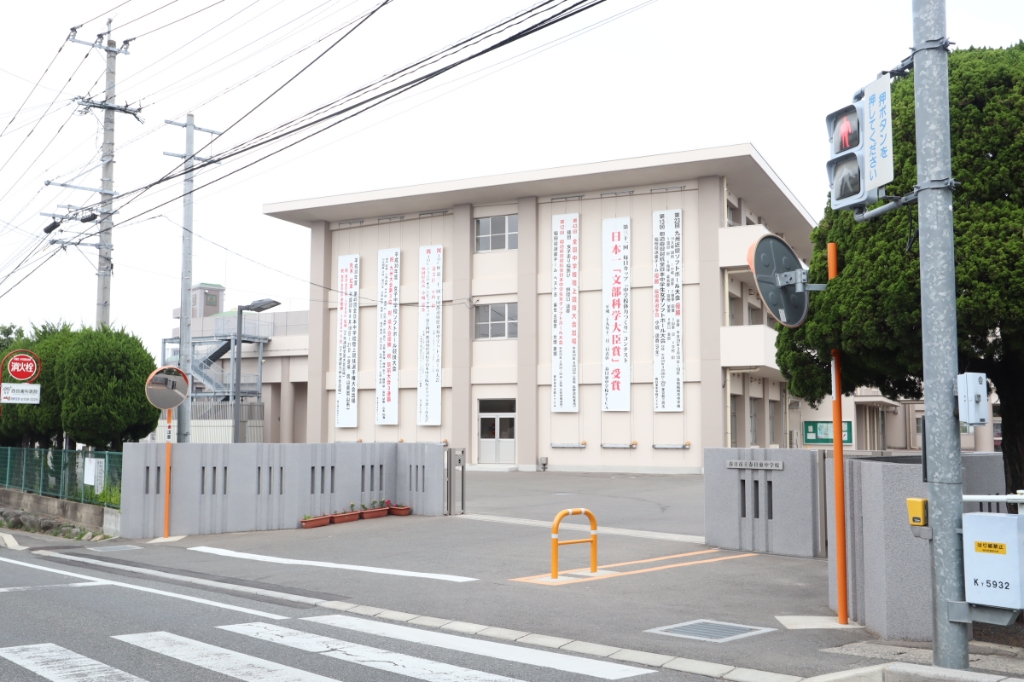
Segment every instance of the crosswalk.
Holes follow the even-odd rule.
[[[325,657],[360,667],[427,682],[520,682],[524,680],[323,635],[300,627],[326,626],[363,637],[374,636],[394,643],[393,649],[413,644],[418,654],[424,652],[424,646],[499,661],[521,665],[515,669],[527,680],[541,680],[554,671],[577,674],[584,678],[619,680],[654,672],[643,668],[578,656],[340,615],[299,618],[292,627],[262,621],[220,626],[216,629],[246,638],[237,640],[239,645],[255,640],[267,646],[268,659],[170,632],[158,631],[113,636],[111,646],[127,645],[131,651],[141,650],[181,663],[178,679],[190,680],[199,668],[245,682],[333,682],[341,679],[345,669],[339,666],[338,675],[332,677],[277,662],[275,652],[302,651],[287,660],[305,662],[324,673],[326,667],[302,656]],[[0,679],[9,679],[4,672],[6,661],[50,682],[144,682],[148,680],[53,643],[41,643],[0,648]],[[111,649],[101,646],[99,658],[111,655]],[[168,679],[164,662],[160,679]],[[126,652],[117,652],[120,660]]]

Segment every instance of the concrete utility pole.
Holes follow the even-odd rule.
[[[965,601],[964,561],[961,531],[963,506],[960,437],[955,394],[958,370],[956,302],[948,82],[948,63],[945,0],[913,0],[913,20],[916,138],[917,153],[924,391],[929,492],[928,525],[932,528],[933,636],[933,664],[940,667],[968,669],[968,623],[949,621],[949,604]]]
[[[183,228],[182,251],[181,299],[179,315],[179,360],[178,365],[187,378],[191,387],[193,381],[192,366],[192,262],[193,240],[193,182],[194,150],[194,131],[198,130],[216,135],[221,135],[216,131],[198,128],[194,124],[194,115],[189,113],[184,124],[168,120],[164,123],[184,127],[186,131],[186,143],[184,155],[164,151],[165,155],[184,159]],[[191,427],[191,398],[178,407],[177,442],[189,442]]]
[[[128,54],[127,49],[131,39],[125,40],[120,49],[110,37],[112,19],[107,19],[107,31],[98,35],[96,41],[91,43],[77,38],[77,26],[71,30],[69,41],[104,50],[107,58],[105,93],[103,101],[96,101],[82,97],[75,99],[84,108],[99,108],[104,110],[104,134],[101,155],[102,166],[101,203],[101,225],[99,233],[99,252],[96,313],[96,328],[109,325],[112,269],[112,242],[114,182],[114,152],[115,112],[128,113],[138,118],[139,109],[132,109],[126,106],[118,107],[115,102],[116,70],[116,58],[118,54]]]

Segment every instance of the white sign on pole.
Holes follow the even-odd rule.
[[[579,213],[552,215],[552,356],[551,360],[552,382],[551,396],[553,412],[579,412],[578,389],[579,351],[578,337],[579,327],[578,296],[579,270]]]
[[[41,386],[37,384],[3,383],[0,387],[0,404],[40,404]]]
[[[654,316],[654,374],[653,379],[655,412],[683,412],[682,318],[682,209],[673,209],[653,212],[654,277],[653,288]]]
[[[84,470],[83,481],[85,485],[95,485],[95,475],[97,458],[85,458],[84,463]]]
[[[602,330],[603,334],[602,391],[602,411],[631,411],[631,379],[630,322],[631,301],[630,288],[630,217],[604,219],[602,239]]]
[[[866,181],[865,189],[869,191],[890,183],[894,178],[890,80],[887,73],[864,88],[864,96],[866,120],[861,123],[861,133],[864,137],[864,154]]]
[[[95,458],[94,481],[93,485],[95,494],[99,494],[102,493],[105,485],[105,459]]]
[[[443,247],[438,245],[420,247],[419,262],[419,310],[417,416],[417,424],[423,426],[439,426],[441,421],[442,355],[442,305],[443,283]]]
[[[376,371],[376,415],[375,424],[380,425],[397,425],[399,414],[399,346],[400,248],[378,250],[377,360]]]
[[[358,360],[360,285],[360,270],[359,255],[343,255],[338,258],[338,277],[337,288],[339,293],[337,343],[336,393],[336,428],[355,428],[358,424]]]

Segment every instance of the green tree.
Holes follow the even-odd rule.
[[[139,439],[151,433],[157,426],[160,411],[148,404],[144,390],[146,378],[155,368],[155,362],[139,338],[123,330],[84,328],[74,334],[73,342],[59,356],[56,366],[62,409],[61,417],[64,429],[74,440],[102,449],[121,450],[123,442]]]
[[[953,174],[962,185],[954,194],[954,210],[959,370],[985,372],[1000,396],[1006,483],[1011,490],[1024,488],[1024,142],[1024,45],[1023,41],[1008,49],[963,49],[950,54],[950,102]],[[808,323],[796,330],[782,329],[777,341],[777,360],[793,393],[816,405],[830,389],[829,348],[843,350],[843,385],[847,393],[860,386],[878,387],[887,397],[920,398],[922,377],[919,248],[916,243],[906,249],[917,222],[903,209],[866,223],[855,224],[849,212],[834,212],[826,205],[824,218],[811,234],[814,247],[809,276],[812,282],[827,280],[826,242],[838,243],[840,274],[823,293],[812,294]],[[917,184],[913,79],[913,74],[893,82],[892,101],[895,180],[887,189],[888,194],[907,194]]]
[[[36,381],[41,387],[39,404],[18,406],[24,415],[24,420],[34,434],[49,441],[61,438],[64,431],[61,418],[62,404],[57,382],[57,366],[60,355],[73,342],[75,333],[70,324],[63,322],[45,324],[41,327],[33,327],[33,340],[29,348],[39,356],[41,367],[40,375]]]
[[[15,348],[14,343],[25,336],[22,328],[13,324],[0,325],[0,359],[11,349]]]
[[[4,405],[0,410],[0,445],[9,446],[20,446],[45,439],[45,435],[35,432],[28,419],[31,406],[17,405]],[[12,350],[21,349],[33,350],[34,340],[25,336],[22,328],[14,325],[1,325],[0,330],[0,360]],[[3,382],[15,382],[4,367],[0,370]]]

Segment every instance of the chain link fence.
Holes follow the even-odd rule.
[[[122,453],[93,451],[0,447],[0,487],[80,502],[100,505],[120,509],[122,466]]]

